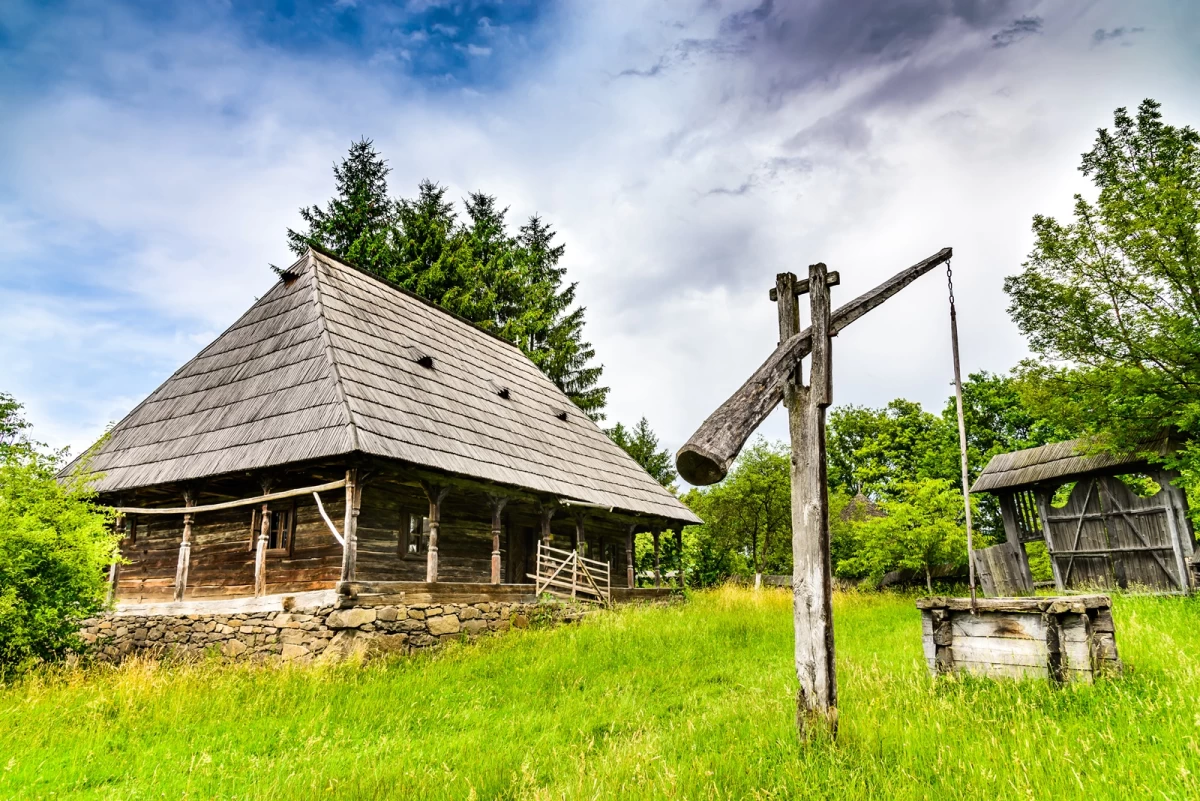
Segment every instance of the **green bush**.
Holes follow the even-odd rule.
[[[60,659],[68,649],[79,648],[79,622],[104,608],[106,592],[105,570],[116,554],[116,536],[108,529],[108,515],[95,506],[88,481],[78,473],[59,482],[55,476],[66,454],[51,453],[24,436],[25,423],[20,417],[20,406],[9,396],[0,394],[0,680],[24,671],[36,663]]]

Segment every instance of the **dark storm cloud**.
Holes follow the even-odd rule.
[[[996,48],[1001,48],[1010,46],[1033,34],[1040,33],[1042,28],[1042,18],[1033,16],[1017,18],[1006,27],[991,36],[992,46]]]
[[[762,75],[761,91],[772,100],[821,82],[834,82],[855,71],[893,63],[910,57],[952,24],[972,30],[987,31],[1007,22],[1007,28],[1029,24],[1030,17],[1013,20],[1012,7],[1017,0],[821,0],[805,3],[762,1],[758,6],[728,15],[721,21],[715,38],[682,40],[650,66],[631,67],[619,73],[626,76],[653,77],[702,57],[742,57],[750,60]]]
[[[1142,27],[1136,27],[1128,28],[1123,26],[1108,30],[1102,29],[1097,29],[1092,36],[1093,44],[1100,45],[1110,41],[1123,40],[1120,44],[1129,44],[1128,37],[1135,34],[1142,33],[1145,29]]]
[[[728,16],[721,24],[721,38],[755,62],[765,79],[761,89],[772,99],[825,82],[833,83],[856,71],[897,63],[907,59],[952,25],[983,32],[1012,17],[1010,0],[826,0],[814,3],[778,3],[766,0],[754,9]]]

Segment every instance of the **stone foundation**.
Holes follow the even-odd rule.
[[[333,605],[286,611],[272,610],[198,614],[118,614],[85,621],[82,635],[94,659],[116,663],[133,654],[193,659],[215,653],[231,659],[292,662],[329,661],[378,653],[404,652],[433,646],[450,639],[472,638],[484,634],[529,626],[531,621],[548,622],[575,619],[582,615],[579,609],[558,603],[516,602],[476,602],[337,608]]]

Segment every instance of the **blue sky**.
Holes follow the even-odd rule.
[[[644,413],[672,449],[767,355],[776,338],[768,291],[776,272],[823,260],[843,275],[835,295],[844,300],[944,245],[952,245],[966,368],[1006,370],[1026,354],[1000,286],[1028,252],[1033,213],[1069,213],[1072,192],[1084,191],[1077,160],[1115,108],[1155,96],[1171,121],[1200,125],[1200,11],[1188,0],[1053,2],[1009,0],[901,0],[530,2],[34,3],[8,1],[0,14],[0,244],[0,389],[23,400],[39,437],[57,446],[84,447],[237,317],[274,279],[266,265],[289,261],[283,231],[299,223],[297,208],[329,198],[333,163],[361,136],[371,137],[392,166],[392,193],[410,196],[423,177],[446,184],[455,198],[477,189],[497,194],[517,221],[537,211],[556,227],[567,246],[566,264],[588,309],[588,330],[612,388],[610,420],[634,421]],[[940,407],[950,378],[944,280],[931,275],[839,337],[835,350],[835,401],[878,405],[900,395]],[[763,429],[771,437],[785,434],[778,414]]]

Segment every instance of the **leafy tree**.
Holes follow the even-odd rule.
[[[93,505],[91,490],[80,472],[60,482],[55,476],[66,454],[47,453],[42,446],[25,438],[23,432],[29,427],[20,415],[20,407],[11,396],[0,394],[0,679],[17,674],[39,662],[58,659],[69,649],[82,647],[78,635],[80,622],[103,608],[106,592],[104,569],[116,556],[116,536],[109,528],[106,514]]]
[[[755,578],[756,585],[760,583],[762,574],[769,571],[788,572],[791,568],[790,454],[786,446],[759,438],[739,456],[728,476],[720,483],[702,490],[694,489],[684,496],[684,501],[706,522],[695,528],[699,540],[726,553],[713,562],[744,566]]]
[[[1148,442],[1170,434],[1187,441],[1187,447],[1170,462],[1196,479],[1200,464],[1200,300],[1200,137],[1194,129],[1165,123],[1158,102],[1147,99],[1134,117],[1123,108],[1115,110],[1113,129],[1099,129],[1093,148],[1083,155],[1080,170],[1098,190],[1094,202],[1076,194],[1073,220],[1063,222],[1038,214],[1033,221],[1035,244],[1021,273],[1004,281],[1011,300],[1009,311],[1042,362],[1027,361],[1022,367],[1023,395],[1035,412],[1067,430],[1093,436],[1095,446],[1122,453],[1143,450]]]
[[[677,475],[674,469],[672,455],[665,449],[660,449],[658,438],[651,429],[646,418],[642,417],[631,431],[619,423],[606,431],[609,437],[624,450],[656,480],[665,487],[674,490],[674,485]]]
[[[583,337],[585,308],[576,305],[576,283],[565,284],[565,269],[559,266],[565,246],[554,243],[554,231],[535,215],[513,236],[508,232],[507,212],[493,196],[475,191],[464,200],[465,216],[461,219],[446,196],[446,188],[427,180],[421,182],[415,199],[390,200],[386,179],[390,169],[368,139],[353,143],[347,158],[335,166],[336,196],[323,208],[314,205],[299,211],[308,229],[302,232],[288,230],[289,247],[299,255],[310,245],[320,246],[457,314],[517,345],[574,403],[594,420],[602,420],[608,389],[600,384],[604,367],[595,363],[595,350]]]
[[[843,490],[850,496],[863,493],[874,500],[889,496],[899,482],[936,478],[954,479],[959,473],[956,423],[951,428],[943,418],[923,410],[919,403],[897,398],[881,410],[849,406],[834,409],[830,415],[827,436],[830,484]]]
[[[865,576],[877,583],[888,571],[899,569],[920,570],[925,576],[927,589],[932,592],[932,568],[945,564],[966,565],[965,528],[961,521],[964,506],[961,492],[945,479],[926,479],[919,481],[907,481],[897,484],[891,497],[882,501],[880,505],[884,514],[854,523],[853,534],[857,541],[854,555],[838,563],[838,572],[844,575]]]

